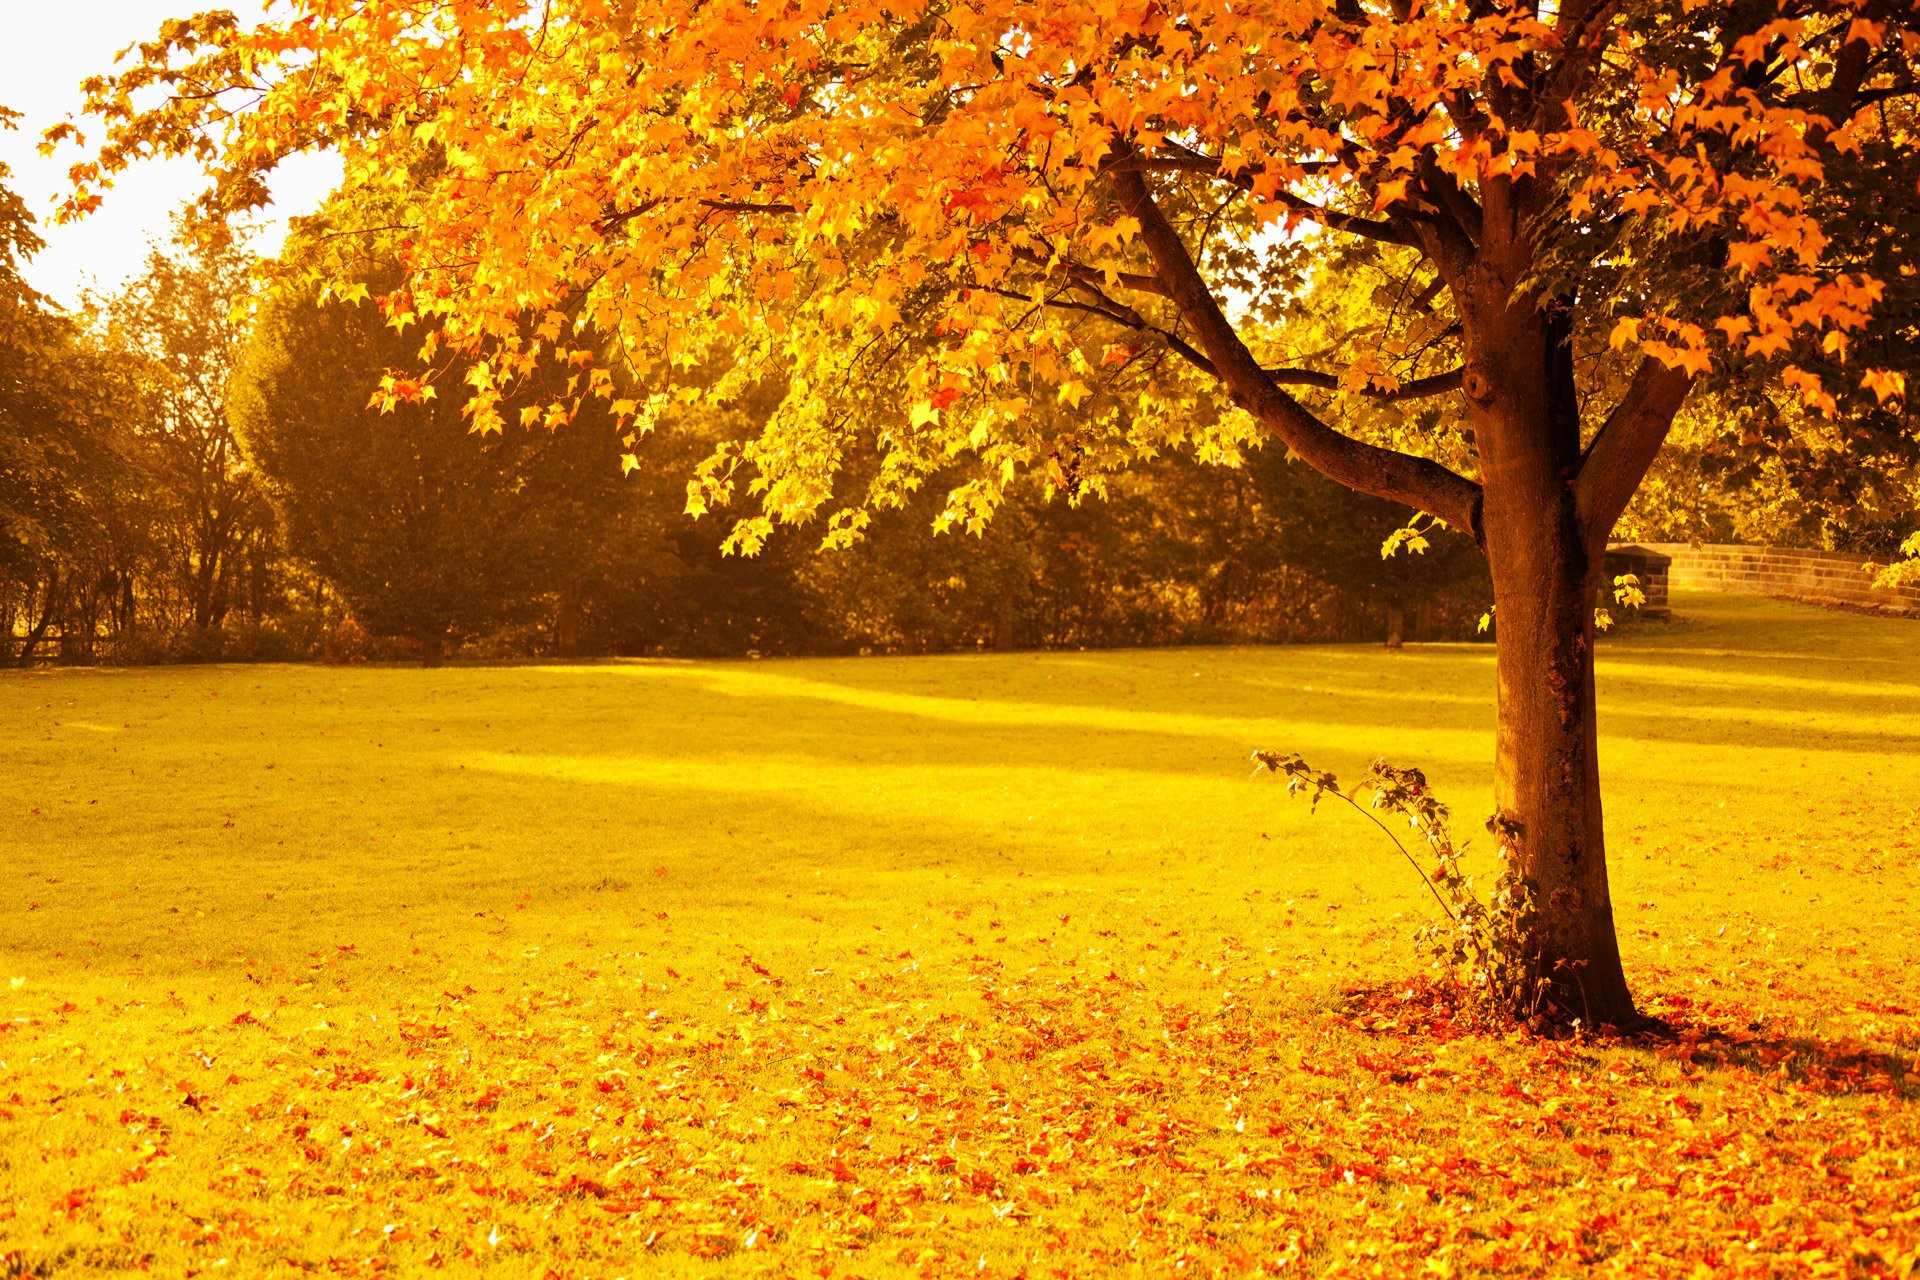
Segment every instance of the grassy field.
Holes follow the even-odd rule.
[[[1630,972],[1644,1001],[1691,1030],[1676,1044],[1633,1045],[1463,1033],[1416,1001],[1354,1004],[1343,991],[1407,978],[1425,891],[1379,834],[1350,813],[1310,814],[1247,764],[1253,747],[1290,750],[1346,774],[1377,753],[1425,767],[1468,831],[1489,808],[1492,653],[1486,646],[1322,647],[469,669],[189,668],[0,674],[0,1275],[488,1272],[502,1276],[1378,1274],[1913,1275],[1920,1263],[1920,625],[1736,598],[1680,596],[1677,620],[1603,643],[1600,684],[1616,906]]]

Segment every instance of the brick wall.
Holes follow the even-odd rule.
[[[1651,543],[1636,543],[1672,557],[1668,583],[1673,590],[1695,589],[1769,596],[1830,604],[1845,604],[1920,617],[1920,587],[1875,588],[1872,584],[1873,575],[1861,569],[1868,557],[1851,553],[1721,544]]]

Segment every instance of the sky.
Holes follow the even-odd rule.
[[[153,38],[164,19],[222,6],[246,17],[263,12],[259,0],[0,0],[7,35],[0,42],[0,103],[23,114],[17,131],[0,131],[0,160],[13,170],[9,183],[34,213],[47,246],[25,269],[27,282],[61,305],[74,306],[85,288],[108,291],[139,271],[153,239],[166,239],[171,216],[202,189],[201,173],[191,161],[148,161],[121,177],[99,211],[74,226],[52,226],[52,208],[66,184],[66,171],[81,153],[69,144],[49,159],[38,155],[39,135],[48,126],[73,116],[90,136],[98,130],[79,115],[81,79],[111,70],[116,53],[138,40]],[[267,252],[277,248],[286,216],[312,212],[339,178],[333,157],[304,157],[284,167],[274,182],[276,206],[255,247]]]

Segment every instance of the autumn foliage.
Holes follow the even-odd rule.
[[[1847,355],[1889,283],[1834,240],[1866,230],[1829,168],[1887,167],[1908,144],[1909,14],[1867,5],[1377,5],[959,4],[916,13],[845,3],[680,5],[669,0],[494,4],[308,1],[293,19],[243,31],[222,14],[170,24],[131,70],[94,85],[107,143],[77,168],[73,213],[89,208],[123,165],[154,150],[199,154],[221,175],[206,211],[222,214],[263,201],[277,157],[330,143],[349,157],[341,226],[391,248],[409,268],[408,287],[381,299],[395,321],[426,320],[433,348],[492,351],[469,406],[482,430],[500,427],[495,398],[542,353],[583,368],[577,391],[610,390],[610,361],[661,395],[720,358],[793,369],[793,391],[766,441],[747,450],[774,518],[799,518],[826,509],[837,444],[830,406],[862,401],[884,426],[895,489],[959,448],[1013,467],[1042,465],[1067,446],[1090,477],[1138,447],[1209,431],[1228,448],[1257,432],[1243,414],[1192,414],[1215,377],[1243,398],[1248,390],[1208,346],[1204,320],[1165,278],[1136,202],[1148,190],[1278,385],[1393,396],[1452,389],[1474,304],[1460,295],[1468,262],[1512,241],[1507,293],[1571,309],[1574,329],[1693,377],[1759,359],[1821,407],[1856,389],[1882,401],[1900,395],[1903,376],[1864,357],[1831,389],[1797,354]],[[1283,315],[1333,241],[1352,237],[1401,265],[1408,295],[1319,368],[1295,369]],[[333,274],[351,292],[362,239],[348,236]],[[956,519],[992,502],[992,481],[953,500]],[[723,497],[730,465],[714,465],[702,492]],[[622,411],[644,428],[651,402],[623,396]],[[417,395],[431,382],[397,373],[392,394]]]

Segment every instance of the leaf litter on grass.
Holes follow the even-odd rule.
[[[1216,971],[1207,1000],[1169,999],[1163,970],[1047,943],[847,957],[843,976],[718,954],[682,981],[656,958],[502,965],[498,987],[429,990],[375,1011],[277,999],[211,1020],[160,1003],[80,1007],[14,992],[0,1041],[6,1182],[0,1236],[9,1274],[306,1270],[414,1275],[436,1267],[576,1277],[659,1274],[1100,1276],[1116,1274],[1332,1274],[1911,1275],[1920,1257],[1920,1088],[1908,1054],[1920,1017],[1895,1004],[1873,1012],[1876,1042],[1795,1038],[1681,994],[1654,997],[1673,1030],[1658,1040],[1555,1039],[1470,1027],[1417,982],[1318,1001],[1235,944],[1196,958]]]

